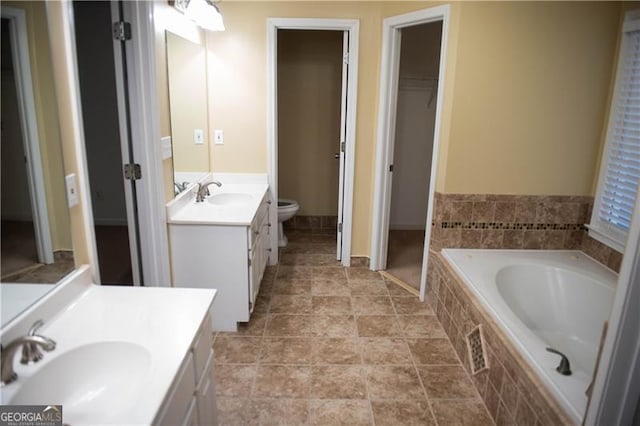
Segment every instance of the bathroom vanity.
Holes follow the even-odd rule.
[[[216,290],[102,286],[92,285],[90,269],[85,266],[71,274],[53,290],[2,328],[2,343],[5,348],[11,343],[23,338],[38,319],[45,323],[36,333],[55,342],[55,349],[44,353],[42,360],[34,364],[24,365],[19,362],[20,348],[11,361],[18,378],[0,388],[0,403],[12,405],[63,405],[63,424],[100,424],[217,425],[214,376],[214,361],[210,315]]]
[[[218,331],[237,331],[237,322],[248,322],[254,307],[261,282],[269,257],[269,235],[271,231],[269,220],[269,210],[272,205],[267,185],[262,183],[227,183],[222,179],[222,187],[210,186],[210,194],[201,202],[195,202],[194,189],[185,191],[167,206],[167,211],[174,287],[211,288],[219,290],[213,310],[213,328]],[[202,181],[210,181],[209,177]]]

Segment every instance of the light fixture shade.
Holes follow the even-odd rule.
[[[225,29],[222,17],[217,7],[207,0],[190,0],[185,11],[185,15],[196,23],[196,24],[205,29],[213,31],[224,31]]]

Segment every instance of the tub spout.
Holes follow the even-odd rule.
[[[570,364],[569,360],[564,354],[557,350],[552,348],[547,347],[546,350],[553,353],[561,356],[561,360],[560,363],[556,369],[559,373],[563,375],[567,375],[567,376],[572,374],[572,372],[570,368]]]

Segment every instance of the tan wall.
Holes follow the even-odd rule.
[[[48,216],[50,226],[53,250],[73,250],[71,232],[64,183],[64,171],[62,159],[62,152],[58,122],[55,89],[52,74],[52,68],[45,2],[10,2],[4,1],[2,6],[25,10],[29,43],[30,59],[36,115],[46,195]]]
[[[464,3],[460,17],[457,65],[447,168],[444,191],[458,193],[482,193],[591,195],[598,154],[602,141],[602,133],[619,26],[620,5],[616,3],[479,3]]]
[[[175,172],[209,172],[209,140],[207,128],[207,98],[206,51],[205,47],[185,39],[171,32],[167,32],[166,37],[171,129],[173,153],[173,166]],[[204,132],[204,140],[202,144],[194,144],[194,132],[197,128]]]
[[[278,31],[278,185],[279,197],[297,200],[300,206],[299,215],[336,216],[338,207],[338,182],[339,164],[333,155],[339,151],[340,137],[343,33],[339,31]]]

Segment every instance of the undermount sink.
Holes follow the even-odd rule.
[[[86,424],[94,422],[98,419],[105,421],[133,403],[140,392],[144,392],[144,379],[151,364],[151,354],[147,349],[134,343],[116,341],[86,344],[63,353],[44,366],[32,376],[25,379],[17,393],[11,399],[10,404],[19,405],[29,404],[54,405],[62,404],[65,423],[74,424]],[[21,383],[19,377],[16,384]]]
[[[209,203],[216,205],[223,206],[233,205],[244,204],[248,202],[253,198],[252,195],[245,193],[221,193],[219,194],[215,194],[211,196],[207,199]]]

